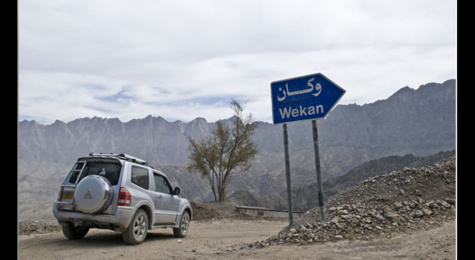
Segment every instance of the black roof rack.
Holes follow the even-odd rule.
[[[89,155],[89,156],[96,157],[102,157],[115,158],[133,162],[143,165],[148,165],[147,161],[124,153],[117,154],[111,153],[95,153],[91,152]]]

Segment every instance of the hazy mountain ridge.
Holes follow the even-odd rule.
[[[180,121],[169,122],[162,118],[149,115],[145,118],[121,122],[118,118],[106,119],[97,117],[77,119],[67,123],[58,120],[50,125],[41,125],[34,121],[20,121],[18,129],[18,172],[20,196],[30,196],[26,201],[45,201],[50,204],[55,198],[57,193],[56,187],[63,179],[77,157],[93,152],[116,153],[126,153],[145,159],[156,168],[173,171],[169,175],[173,182],[181,186],[184,194],[197,201],[207,201],[207,184],[205,179],[187,172],[184,166],[188,159],[188,146],[187,135],[199,139],[210,134],[216,125],[198,117],[187,124]],[[325,120],[318,120],[319,142],[323,179],[338,176],[367,161],[387,156],[412,154],[422,156],[455,149],[455,80],[449,80],[441,84],[431,83],[421,86],[416,90],[406,87],[399,90],[387,99],[364,105],[338,105]],[[281,192],[285,187],[285,180],[282,127],[259,121],[254,137],[259,152],[249,172],[235,175],[229,186],[229,194],[237,190],[247,190],[257,196],[267,196]],[[315,182],[314,157],[311,125],[310,121],[289,123],[289,141],[292,184],[306,184]],[[50,183],[51,191],[47,191],[48,197],[37,198],[36,192],[43,189],[45,183]]]

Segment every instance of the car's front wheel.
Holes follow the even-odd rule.
[[[145,239],[147,235],[148,229],[148,217],[145,211],[141,209],[139,209],[135,214],[129,226],[122,234],[123,239],[125,243],[134,245],[142,243]]]
[[[180,221],[179,227],[173,229],[174,235],[175,237],[179,238],[183,238],[187,235],[189,227],[190,221],[190,215],[188,211],[185,211],[182,215]]]

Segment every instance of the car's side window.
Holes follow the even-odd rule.
[[[133,183],[145,189],[149,189],[149,172],[147,168],[144,168],[136,166],[132,166],[132,172],[131,179],[132,183]]]
[[[154,173],[155,187],[155,191],[163,193],[170,194],[172,193],[172,190],[169,183],[168,183],[167,179],[162,176],[158,174]]]

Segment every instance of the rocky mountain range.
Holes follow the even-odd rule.
[[[98,117],[77,119],[67,123],[58,120],[51,125],[43,125],[36,122],[25,120],[18,123],[18,182],[20,215],[40,213],[45,207],[49,207],[56,198],[58,187],[77,158],[93,152],[116,153],[126,153],[146,160],[156,168],[166,172],[173,184],[181,187],[184,195],[191,200],[200,202],[211,200],[211,194],[206,180],[195,174],[187,172],[185,166],[188,160],[188,145],[187,136],[198,139],[210,134],[217,123],[207,121],[203,118],[197,118],[187,123],[179,121],[169,122],[163,118],[150,115],[145,118],[122,122],[116,118],[107,119]],[[365,162],[387,156],[412,154],[419,157],[455,149],[456,114],[455,109],[455,80],[448,80],[443,83],[431,83],[423,85],[416,89],[404,87],[386,99],[363,105],[338,105],[325,120],[318,120],[319,142],[322,176],[324,180],[345,174],[353,168]],[[254,160],[252,168],[247,172],[236,174],[229,184],[228,193],[244,189],[259,198],[280,193],[285,187],[285,178],[282,127],[259,121],[254,137],[259,153]],[[315,182],[314,157],[311,125],[310,120],[288,124],[292,184],[307,184]]]

